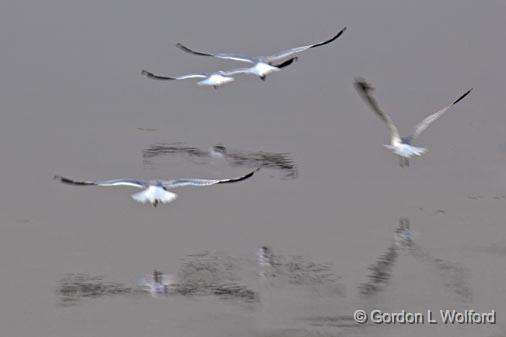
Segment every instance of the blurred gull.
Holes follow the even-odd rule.
[[[92,185],[97,186],[127,186],[145,189],[143,191],[133,194],[132,198],[141,203],[150,203],[155,207],[160,203],[168,203],[174,200],[177,196],[176,194],[168,191],[170,189],[179,187],[194,186],[199,187],[204,186],[208,186],[217,184],[232,183],[238,182],[250,178],[259,169],[257,169],[241,177],[224,179],[212,179],[186,178],[164,181],[166,180],[143,180],[121,179],[108,180],[88,181],[76,181],[60,176],[56,176],[53,178],[60,181],[60,182],[73,185],[88,186]]]
[[[228,53],[224,53],[212,54],[203,52],[195,51],[179,43],[178,42],[177,47],[186,52],[189,53],[202,56],[208,56],[222,59],[231,60],[253,64],[253,67],[242,69],[242,73],[252,74],[259,77],[263,80],[265,80],[266,76],[274,72],[279,71],[281,67],[273,65],[272,62],[278,61],[285,58],[304,51],[313,48],[325,45],[335,40],[343,34],[346,29],[346,27],[341,30],[341,31],[331,38],[325,41],[313,44],[290,49],[268,56],[250,57],[238,54]]]
[[[363,79],[357,79],[355,82],[356,91],[361,95],[371,108],[387,125],[390,130],[391,144],[385,146],[400,157],[400,166],[405,167],[409,166],[409,158],[415,155],[420,157],[426,150],[425,148],[417,147],[411,145],[412,140],[419,136],[426,128],[439,118],[449,109],[460,101],[470,93],[472,89],[471,89],[466,92],[451,104],[427,117],[415,127],[414,131],[410,136],[401,138],[399,134],[398,130],[390,116],[380,109],[376,101],[371,94],[374,89],[372,86]]]
[[[197,78],[204,79],[196,83],[201,86],[211,86],[216,89],[220,86],[230,82],[234,81],[233,75],[241,74],[246,73],[250,73],[250,68],[242,68],[226,71],[219,71],[211,73],[197,73],[184,75],[176,77],[172,77],[159,75],[154,74],[145,70],[142,70],[141,74],[149,78],[159,80],[180,80]],[[293,57],[279,64],[275,65],[269,65],[273,70],[271,71],[278,71],[296,61],[298,57]]]

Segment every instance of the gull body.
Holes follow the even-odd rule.
[[[155,207],[159,204],[166,204],[176,199],[177,195],[169,190],[174,188],[190,186],[201,187],[219,184],[238,182],[250,178],[259,168],[247,174],[237,178],[217,179],[187,178],[171,180],[143,180],[123,179],[88,181],[78,181],[60,176],[53,177],[63,183],[68,184],[82,186],[129,186],[143,189],[143,191],[133,194],[132,197],[135,201],[145,204],[150,204]]]
[[[252,64],[251,68],[246,68],[244,72],[258,76],[260,79],[265,80],[267,75],[279,71],[280,66],[276,66],[272,63],[283,59],[306,50],[325,45],[335,40],[343,34],[346,29],[346,27],[331,38],[327,40],[313,44],[293,48],[268,56],[251,57],[238,54],[228,53],[220,53],[214,54],[196,51],[189,48],[180,43],[175,46],[186,52],[196,55],[205,56],[248,63]]]
[[[245,69],[245,73],[251,74],[259,77],[260,79],[265,80],[267,75],[271,74],[275,72],[279,72],[280,68],[271,65],[267,63],[262,62],[258,62],[254,66]]]
[[[410,136],[401,138],[397,128],[394,123],[391,117],[380,109],[376,101],[372,95],[373,87],[363,79],[357,79],[355,82],[355,87],[358,92],[380,119],[386,123],[390,131],[390,144],[384,145],[385,147],[389,149],[395,154],[399,156],[400,167],[405,167],[409,166],[409,158],[416,156],[420,156],[428,150],[426,148],[418,147],[412,145],[412,141],[416,138],[430,125],[439,118],[454,105],[460,101],[470,93],[472,89],[467,91],[451,104],[427,117],[415,127],[415,129]]]
[[[164,76],[160,75],[156,75],[152,73],[145,70],[142,70],[141,74],[149,78],[157,80],[176,80],[193,79],[197,78],[200,79],[204,79],[197,82],[198,86],[210,86],[216,89],[217,88],[223,85],[234,81],[234,78],[229,76],[226,72],[222,71],[211,73],[199,73],[191,74],[175,77]]]
[[[216,89],[223,85],[234,81],[233,75],[242,74],[254,74],[258,76],[265,76],[257,74],[262,74],[269,72],[279,71],[283,68],[291,64],[297,60],[296,56],[276,65],[267,65],[268,69],[264,66],[260,65],[250,68],[243,68],[226,71],[221,70],[213,73],[202,73],[190,74],[176,77],[172,77],[154,74],[142,69],[141,74],[149,78],[157,80],[178,80],[200,78],[204,79],[196,83],[201,86],[210,86]]]

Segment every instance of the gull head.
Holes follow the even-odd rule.
[[[140,192],[133,194],[132,198],[138,202],[146,204],[147,202],[155,207],[161,204],[169,203],[174,200],[178,196],[176,194],[168,191],[161,186],[150,185],[147,189]]]
[[[280,68],[278,68],[267,63],[262,62],[258,62],[255,66],[251,68],[252,73],[260,77],[261,80],[265,80],[267,75],[271,74],[271,73],[280,71]]]

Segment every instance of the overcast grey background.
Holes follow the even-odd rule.
[[[450,336],[498,336],[506,334],[506,232],[504,214],[506,188],[505,159],[506,3],[500,0],[268,1],[55,1],[0,1],[0,100],[1,104],[0,143],[1,172],[0,179],[0,336],[192,336],[365,335],[406,336],[432,333]],[[234,304],[195,299],[103,298],[68,307],[59,306],[55,290],[63,273],[83,272],[130,284],[155,267],[167,271],[178,269],[181,256],[206,250],[217,250],[233,256],[251,256],[262,243],[288,254],[299,254],[318,261],[331,261],[347,292],[322,304],[309,296],[280,294],[249,309]],[[142,164],[141,150],[156,142],[185,142],[205,147],[219,142],[238,149],[291,153],[298,166],[298,179],[284,180],[268,171],[261,171],[250,180],[239,184],[181,190],[176,202],[156,209],[133,202],[125,189],[74,188],[51,181],[54,173],[82,179],[128,177],[150,178],[238,176],[246,172],[224,165],[195,165],[186,160],[148,170]],[[238,77],[235,83],[216,90],[198,87],[193,81],[166,83],[148,80],[139,74],[142,68],[169,75],[232,68],[241,64],[188,55],[175,48],[177,41],[204,51],[230,51],[261,55],[325,39],[347,25],[348,31],[332,44],[303,53],[296,64],[262,82],[254,77]],[[394,229],[400,216],[409,218],[418,244],[435,257],[461,265],[473,298],[463,300],[450,291],[439,274],[404,255],[394,267],[390,284],[368,304],[359,298],[358,285],[367,281],[368,269],[391,244]],[[349,315],[362,306],[386,310],[471,309],[498,312],[497,326],[370,326],[348,331],[338,327],[316,327],[295,323],[299,317]],[[396,158],[381,145],[388,141],[387,130],[356,93],[352,84],[355,76],[363,76],[376,87],[376,99],[406,133],[426,115],[441,108],[472,86],[474,91],[418,139],[418,144],[430,150],[407,169],[400,169]],[[156,128],[152,133],[137,128]]]

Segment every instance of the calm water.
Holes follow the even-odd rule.
[[[506,90],[506,3],[502,1],[317,1],[153,1],[18,1],[0,2],[1,88],[0,158],[2,168],[0,202],[0,336],[122,336],[416,336],[432,334],[450,336],[506,336],[506,229],[504,219],[506,187],[506,117],[503,97]],[[349,28],[335,43],[308,51],[296,63],[263,82],[253,77],[238,77],[235,83],[216,90],[201,88],[191,81],[159,83],[140,76],[141,68],[169,75],[232,68],[239,64],[188,55],[174,47],[178,41],[200,50],[265,54],[330,37],[344,26]],[[65,186],[50,179],[57,173],[77,179],[223,177],[242,175],[260,163],[267,166],[250,179],[238,184],[178,190],[179,198],[167,206],[155,208],[133,202],[129,188],[106,189]],[[388,141],[387,130],[353,89],[353,79],[360,75],[376,86],[375,97],[405,133],[430,112],[438,110],[471,86],[475,90],[416,141],[430,151],[401,170],[396,159],[381,145]],[[356,325],[352,319],[355,309],[422,312],[449,309],[498,312],[496,325]],[[143,290],[140,280],[155,269],[174,275],[179,285],[167,296],[153,296]],[[261,267],[257,260],[257,250],[266,245],[272,253]],[[223,158],[208,152],[215,144],[227,148]],[[399,219],[409,222],[409,230],[400,226]]]

